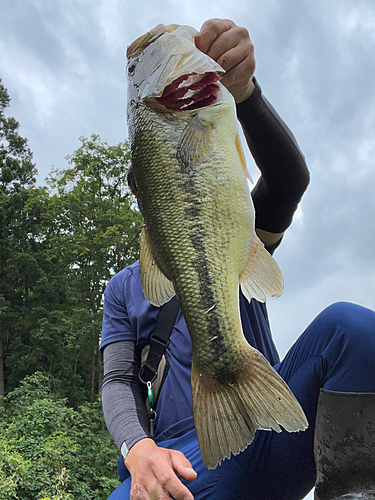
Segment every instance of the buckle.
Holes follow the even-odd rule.
[[[142,383],[146,385],[149,383],[151,383],[152,384],[155,380],[158,374],[157,370],[153,370],[155,369],[150,365],[146,362],[141,368],[139,371],[139,378]],[[144,377],[144,373],[146,368],[153,374],[152,378],[150,380],[146,380],[142,377]]]

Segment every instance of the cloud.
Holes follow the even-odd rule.
[[[295,291],[287,292],[279,299],[268,303],[269,312],[274,339],[278,347],[280,355],[284,356],[295,341],[317,315],[330,304],[341,301],[347,301],[359,304],[370,309],[375,309],[375,268],[366,268],[361,274],[355,269],[347,269],[345,273],[340,270],[333,273],[312,284],[307,285],[296,294]]]
[[[349,259],[361,272],[366,263],[373,262],[371,247],[373,243],[372,221],[374,214],[373,196],[374,180],[373,158],[374,154],[375,91],[372,83],[374,38],[372,29],[375,9],[371,1],[325,2],[319,0],[314,3],[296,0],[257,2],[200,2],[195,0],[183,5],[177,0],[141,3],[136,8],[118,0],[71,0],[52,2],[42,0],[16,1],[7,4],[1,23],[0,47],[2,55],[1,74],[13,98],[11,111],[21,123],[21,132],[28,136],[43,180],[53,163],[62,166],[64,157],[78,146],[78,137],[96,132],[113,144],[127,136],[125,116],[126,88],[124,69],[126,45],[158,23],[182,22],[198,27],[209,17],[229,17],[248,28],[254,41],[257,64],[256,73],[264,92],[296,135],[311,171],[311,183],[300,210],[277,253],[285,262],[284,269],[293,276],[290,283],[299,290],[311,282],[317,282]],[[249,158],[249,169],[256,179],[257,171]]]
[[[12,97],[9,113],[20,121],[22,134],[28,137],[42,181],[53,165],[64,166],[64,157],[79,146],[78,137],[96,132],[112,145],[121,141],[127,136],[125,113],[126,100],[125,49],[133,40],[159,23],[184,23],[198,28],[209,17],[227,17],[249,29],[254,44],[257,63],[256,75],[265,94],[295,134],[311,171],[311,183],[291,226],[275,256],[285,277],[285,292],[281,298],[269,304],[271,322],[280,351],[284,352],[320,310],[336,300],[349,300],[374,308],[374,288],[375,152],[375,89],[374,85],[375,7],[373,0],[315,0],[252,1],[238,0],[193,1],[165,0],[132,3],[115,0],[15,0],[5,3],[0,20],[0,74]],[[249,157],[249,170],[255,178],[258,172]]]

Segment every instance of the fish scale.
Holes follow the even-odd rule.
[[[277,265],[256,235],[254,225],[255,215],[247,180],[248,176],[239,138],[233,98],[214,76],[201,78],[215,87],[213,95],[192,110],[182,108],[176,111],[166,107],[169,102],[174,103],[174,91],[178,92],[178,100],[183,93],[184,75],[205,75],[222,70],[216,63],[195,48],[192,28],[174,26],[172,30],[160,25],[133,44],[128,51],[129,82],[128,89],[128,124],[132,166],[143,210],[144,224],[141,237],[140,268],[143,291],[147,300],[159,307],[177,293],[192,342],[192,396],[194,420],[202,457],[207,467],[214,468],[224,459],[242,451],[250,444],[257,428],[280,430],[280,425],[290,432],[307,428],[307,421],[299,404],[286,385],[261,354],[248,344],[242,333],[238,298],[239,284],[246,297],[264,301],[266,296],[277,297],[282,291],[282,277]],[[169,84],[168,99],[157,101]]]
[[[224,163],[221,167],[209,161],[199,167],[199,178],[185,171],[177,160],[172,141],[165,142],[167,137],[180,136],[188,121],[176,124],[173,119],[161,124],[153,112],[146,107],[136,109],[141,114],[137,120],[139,130],[144,131],[152,128],[160,130],[159,141],[143,141],[143,132],[140,138],[135,137],[132,143],[136,145],[136,156],[132,150],[133,167],[145,215],[145,221],[159,267],[164,268],[167,276],[172,277],[192,339],[198,367],[211,366],[213,373],[224,373],[228,371],[228,357],[234,365],[237,357],[227,353],[236,349],[236,344],[244,341],[238,317],[237,297],[238,277],[242,269],[238,266],[237,279],[233,280],[232,307],[228,305],[227,292],[222,277],[232,277],[227,268],[236,264],[236,253],[228,249],[228,245],[239,247],[227,232],[218,231],[224,222],[236,233],[249,232],[252,222],[249,212],[247,221],[229,220],[238,218],[237,212],[229,209],[232,202],[224,202],[219,206],[217,200],[222,199],[231,183],[238,187],[238,176],[232,176]],[[226,342],[219,325],[236,325],[238,340],[234,340],[234,326],[226,327],[233,335]],[[216,256],[218,247],[234,258],[223,261]],[[247,192],[246,180],[241,172],[243,167],[239,166],[243,188]],[[212,170],[220,181],[212,185]],[[211,343],[206,340],[218,333],[220,337]],[[246,263],[246,253],[242,252],[242,268]],[[218,304],[210,314],[205,313],[213,304]],[[221,141],[216,145],[220,153]],[[143,167],[147,160],[147,172]],[[185,272],[178,276],[180,268]],[[156,147],[161,148],[155,156]],[[163,215],[159,212],[163,206]],[[228,313],[234,316],[232,320]]]

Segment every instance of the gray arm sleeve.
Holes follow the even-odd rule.
[[[141,386],[138,376],[139,368],[139,360],[136,354],[134,341],[120,341],[107,345],[104,349],[104,375],[102,389],[102,404],[107,427],[120,451],[124,442],[128,451],[141,438],[152,437],[149,431],[149,421]]]

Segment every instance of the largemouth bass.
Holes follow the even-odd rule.
[[[266,297],[277,297],[282,293],[283,281],[279,268],[255,233],[254,224],[255,216],[247,180],[247,168],[238,133],[234,99],[219,80],[224,71],[218,64],[195,47],[194,38],[199,32],[187,26],[159,25],[129,46],[127,53],[128,91],[127,114],[132,166],[144,215],[144,225],[141,236],[140,265],[142,285],[146,300],[159,307],[177,294],[192,342],[192,360],[191,379],[194,421],[203,460],[208,468],[215,468],[222,460],[242,451],[252,442],[256,429],[281,431],[280,425],[290,432],[306,429],[308,423],[301,407],[285,383],[259,352],[248,344],[242,331],[239,309],[239,285],[248,300],[264,301]]]

